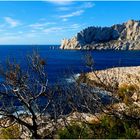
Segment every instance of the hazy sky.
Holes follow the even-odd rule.
[[[140,2],[101,2],[85,1],[77,2],[71,1],[67,2],[61,1],[56,1],[52,2],[44,1],[33,2],[29,1],[24,2],[20,1],[14,2],[10,1],[4,2],[0,1],[0,44],[60,44],[61,39],[65,38],[69,38],[73,36],[78,32],[86,27],[91,26],[110,26],[113,24],[125,22],[130,19],[140,20]]]

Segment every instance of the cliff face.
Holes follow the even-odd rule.
[[[59,48],[64,49],[94,49],[101,50],[105,49],[122,50],[139,50],[140,48],[140,21],[130,20],[128,22],[121,24],[117,24],[110,27],[89,27],[85,29],[78,33],[77,34],[77,35],[70,39],[66,39],[62,40],[61,47]]]

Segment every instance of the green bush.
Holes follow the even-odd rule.
[[[139,130],[137,124],[136,124],[132,121],[122,120],[116,117],[112,116],[107,116],[107,115],[102,118],[101,119],[99,123],[93,124],[83,124],[85,123],[80,124],[76,124],[68,126],[68,128],[61,129],[58,133],[59,138],[64,139],[76,139],[80,138],[84,139],[118,139],[122,138],[123,139],[138,138],[137,135],[137,131]]]
[[[0,139],[18,139],[20,137],[20,133],[19,126],[18,125],[14,125],[12,126],[11,126],[7,128],[2,128],[0,131]]]
[[[128,104],[132,102],[131,96],[135,93],[133,92],[137,92],[138,90],[138,86],[136,85],[132,85],[124,84],[120,86],[118,90],[118,95],[121,100],[125,103]]]
[[[135,138],[136,136],[136,132],[135,134],[134,129],[132,125],[133,123],[126,120],[123,120],[118,118],[114,116],[105,116],[101,121],[101,128],[99,129],[104,129],[106,132],[104,138],[126,138],[124,139],[129,138]]]
[[[66,128],[59,130],[58,135],[60,139],[80,139],[78,138],[83,139],[88,139],[92,138],[92,133],[90,128],[89,130],[89,128],[86,124],[82,123],[83,124],[74,124],[70,125]]]

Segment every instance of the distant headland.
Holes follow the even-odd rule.
[[[60,49],[68,49],[87,50],[140,50],[140,21],[138,20],[130,20],[126,22],[121,24],[116,24],[110,27],[96,27],[92,26],[85,29],[76,34],[76,36],[75,36],[70,39],[63,39],[61,43]]]

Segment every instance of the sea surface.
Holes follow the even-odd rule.
[[[34,51],[32,50],[37,50],[43,59],[46,60],[47,66],[46,72],[48,75],[49,82],[50,84],[54,84],[56,82],[64,83],[69,82],[71,82],[71,77],[82,72],[87,72],[91,70],[87,67],[86,68],[85,59],[85,55],[89,53],[89,51],[71,50],[62,50],[58,49],[59,45],[9,45],[1,45],[0,48],[0,63],[4,66],[7,59],[11,60],[12,61],[14,60],[24,68],[26,67],[27,61],[26,56],[32,53]],[[139,66],[140,64],[140,51],[91,51],[90,53],[92,54],[94,61],[94,68],[97,70],[121,66]],[[51,49],[52,47],[53,46],[54,49]]]

